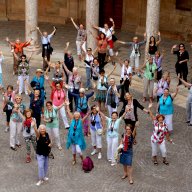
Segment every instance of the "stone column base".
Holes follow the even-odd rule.
[[[40,45],[31,45],[25,48],[24,47],[24,52],[26,55],[30,55],[33,51],[34,52],[33,55],[37,55],[41,53],[41,49]]]

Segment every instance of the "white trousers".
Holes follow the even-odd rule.
[[[76,41],[77,54],[78,56],[81,55],[82,51],[81,45],[82,47],[83,42],[79,41]]]
[[[148,92],[149,93],[149,97],[153,97],[154,84],[154,80],[150,80],[145,77],[144,78],[144,86],[143,97],[147,97]]]
[[[52,141],[53,141],[53,134],[54,136],[55,137],[57,146],[60,147],[61,145],[60,139],[59,128],[48,128],[46,129]]]
[[[112,160],[112,163],[116,162],[115,158],[115,154],[117,150],[118,146],[118,137],[111,138],[107,136],[107,158],[108,160]]]
[[[82,155],[82,153],[81,149],[79,145],[74,145],[73,143],[72,148],[72,154],[74,154],[79,153],[77,154]]]
[[[112,48],[109,48],[109,54],[110,56],[114,56],[114,53]]]
[[[27,87],[24,82],[26,80],[28,84],[29,80],[29,76],[24,76],[20,75],[19,77],[18,75],[19,87],[19,93],[20,95],[23,91],[23,87],[25,92],[27,95]]]
[[[158,149],[158,145],[159,146],[162,156],[162,157],[166,157],[166,150],[165,139],[161,144],[155,143],[154,144],[151,140],[152,154],[153,158],[155,156],[157,156]]]
[[[109,105],[107,105],[109,114],[109,117],[111,117],[112,112],[117,112],[117,107],[115,108],[113,108]]]
[[[14,147],[14,149],[16,144],[18,145],[20,144],[19,139],[19,135],[21,134],[22,128],[22,122],[13,122],[11,119],[10,124],[10,147]]]
[[[173,131],[173,124],[172,120],[173,118],[173,114],[169,114],[171,115],[164,115],[165,117],[165,122],[167,126],[169,131]]]
[[[64,124],[65,128],[69,127],[68,119],[67,118],[65,108],[63,105],[62,109],[61,107],[59,111]]]
[[[94,147],[98,147],[96,148],[101,149],[102,147],[102,135],[98,135],[97,132],[98,131],[95,131],[91,129],[90,128],[91,136],[92,146]]]
[[[139,67],[140,56],[137,55],[133,56],[131,54],[130,59],[130,63],[131,67],[138,69]]]

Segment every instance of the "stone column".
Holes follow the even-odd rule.
[[[147,37],[146,50],[145,48],[146,54],[148,53],[149,41],[150,36],[155,36],[157,39],[157,34],[159,30],[159,25],[160,9],[160,1],[162,0],[147,0],[147,7],[146,24],[146,31]]]
[[[28,47],[24,50],[28,51],[32,51],[38,49],[39,49],[39,45],[38,32],[36,29],[36,26],[38,26],[38,0],[25,0],[25,37],[26,41],[30,40],[31,37],[34,40],[31,42],[31,46]]]
[[[87,38],[87,48],[91,47],[93,51],[96,47],[97,47],[95,38],[90,34],[91,31],[94,36],[98,34],[98,31],[94,29],[91,25],[95,25],[98,26],[99,24],[99,0],[86,0],[86,22]]]

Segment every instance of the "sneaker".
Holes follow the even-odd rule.
[[[31,158],[28,154],[26,158],[26,163],[30,163],[31,162]]]
[[[110,162],[113,160],[109,159],[107,160]]]
[[[97,152],[97,150],[95,148],[91,153],[92,156],[96,154]]]
[[[4,131],[4,132],[8,133],[6,132],[9,132],[9,127],[7,126]]]
[[[87,91],[90,89],[88,88],[84,89]]]
[[[25,95],[28,95],[28,92],[26,92]]]
[[[10,149],[14,150],[12,151],[16,151],[18,150],[14,147],[10,147]]]
[[[67,130],[71,127],[67,127],[64,129],[68,129]]]
[[[62,147],[60,146],[57,147],[59,148],[57,149],[62,150]]]
[[[50,179],[48,177],[43,177],[45,178],[42,180],[47,181]]]
[[[98,159],[101,159],[102,157],[102,155],[100,151],[98,154]]]
[[[39,180],[36,184],[37,186],[41,186],[39,185],[43,184],[43,180]]]
[[[140,75],[138,72],[137,76],[142,79],[141,73]]]
[[[112,165],[110,166],[114,166],[118,163],[114,162],[110,164]]]

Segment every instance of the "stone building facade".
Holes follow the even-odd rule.
[[[121,28],[122,30],[134,32],[138,33],[142,33],[145,31],[146,19],[147,0],[99,0],[100,8],[99,24],[103,24],[109,17],[113,17],[116,23],[117,28]],[[187,40],[192,40],[192,0],[158,0],[161,1],[160,11],[160,15],[159,28],[162,33],[166,35]],[[69,18],[72,17],[79,22],[86,23],[86,0],[38,0],[38,22],[49,22],[63,24],[69,22]],[[25,20],[25,0],[0,0],[0,20]]]

